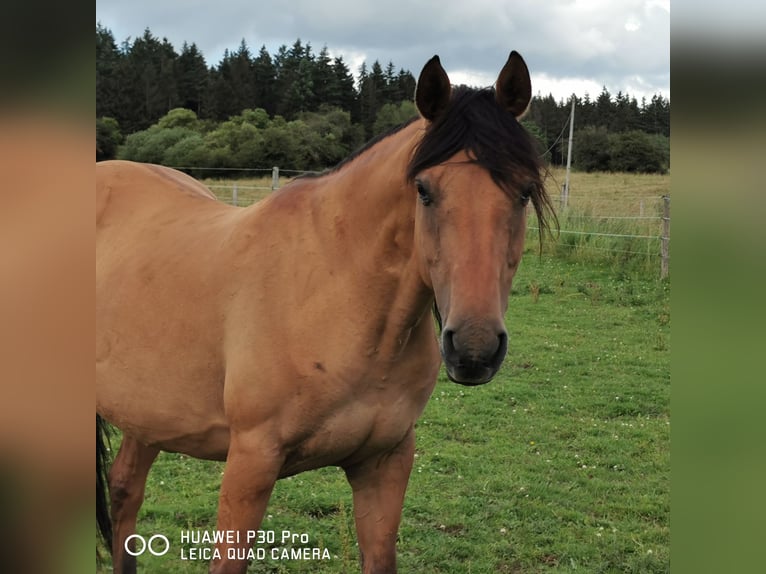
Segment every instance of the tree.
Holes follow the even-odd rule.
[[[586,92],[583,98],[576,100],[576,116],[578,125],[583,126],[591,126],[596,125],[596,111],[594,102],[592,101],[588,92]]]
[[[608,127],[612,125],[613,105],[611,95],[605,86],[603,86],[602,91],[598,97],[595,104],[596,118],[596,126]]]
[[[336,90],[335,89],[336,78],[333,70],[332,63],[327,46],[325,45],[320,52],[312,66],[312,75],[313,97],[311,103],[310,110],[317,110],[322,104],[335,105],[331,100]]]
[[[297,39],[291,46],[281,45],[273,56],[263,45],[255,58],[243,38],[235,51],[227,50],[218,65],[208,68],[202,53],[194,43],[184,43],[179,56],[167,39],[157,39],[148,28],[135,41],[129,38],[118,44],[110,31],[97,22],[96,31],[96,97],[98,157],[114,154],[112,124],[102,118],[114,118],[122,135],[143,131],[160,121],[169,122],[174,108],[184,108],[196,114],[194,129],[200,134],[189,145],[173,144],[175,157],[182,157],[211,144],[207,162],[230,165],[233,157],[255,157],[256,144],[243,156],[232,151],[230,144],[212,145],[208,135],[217,130],[217,123],[238,117],[260,136],[270,128],[269,138],[283,150],[273,153],[283,158],[296,157],[297,149],[282,144],[285,136],[291,134],[305,143],[312,141],[321,148],[315,156],[302,152],[300,162],[330,161],[343,149],[346,153],[361,141],[405,121],[412,106],[399,104],[412,101],[417,81],[410,72],[397,68],[391,60],[383,69],[378,61],[360,66],[357,83],[342,57],[331,58],[329,48],[325,45],[315,57],[310,44]],[[639,102],[621,90],[614,98],[605,85],[595,101],[587,92],[582,98],[575,95],[575,127],[579,141],[574,147],[575,163],[584,169],[618,169],[605,165],[602,131],[583,131],[588,127],[605,129],[613,144],[617,133],[641,131],[651,135],[650,142],[659,151],[665,170],[669,163],[670,101],[659,94]],[[552,95],[534,95],[524,125],[539,140],[551,163],[565,163],[567,132],[571,100],[557,102]],[[328,131],[324,116],[348,112],[351,126]],[[614,160],[621,169],[639,169],[629,165],[630,152]],[[642,149],[635,133],[621,142],[631,149]],[[257,122],[244,119],[246,110],[260,109]],[[306,136],[305,129],[318,130],[321,139]],[[136,148],[138,141],[134,138],[124,146]],[[300,120],[304,123],[289,127],[290,120]],[[173,124],[173,129],[190,127]],[[656,160],[645,164],[656,166]]]
[[[299,61],[297,69],[292,81],[283,96],[280,106],[285,117],[290,118],[294,117],[302,112],[308,111],[312,109],[313,97],[313,83],[311,71],[313,65],[309,60],[305,58]]]
[[[207,94],[205,100],[208,117],[221,121],[238,112],[236,99],[230,87],[231,83],[231,63],[232,57],[228,50],[225,50],[222,58],[217,67],[210,71]]]
[[[524,118],[521,122],[521,124],[530,135],[535,139],[539,154],[544,154],[546,151],[544,134],[536,123],[530,119]],[[550,153],[547,153],[545,159],[547,162],[550,158]]]
[[[178,105],[178,98],[175,68],[177,56],[171,44],[165,39],[161,42],[146,28],[143,35],[132,43],[127,49],[120,77],[122,93],[129,105],[125,105],[116,115],[121,125],[129,133],[146,128],[171,109]]]
[[[370,73],[367,73],[366,65],[364,63],[360,69],[359,82],[360,122],[364,127],[366,136],[369,140],[374,134],[374,126],[378,112],[385,102],[384,97],[386,87],[385,78],[380,63],[376,60],[373,64]]]
[[[302,111],[307,111],[310,107],[313,86],[311,75],[313,68],[313,57],[310,44],[303,45],[300,38],[295,41],[290,49],[283,45],[279,49],[278,53],[274,58],[277,72],[275,92],[276,98],[276,113],[290,119]]]
[[[273,115],[276,111],[275,89],[276,75],[276,68],[264,44],[261,48],[258,55],[253,62],[252,70],[253,74],[254,100],[254,106],[264,109],[269,115]]]
[[[116,117],[121,108],[120,71],[123,56],[117,47],[116,43],[111,31],[97,23],[96,30],[96,118],[107,116]]]
[[[235,113],[238,113],[247,108],[252,108],[254,105],[255,93],[253,81],[253,60],[248,46],[245,40],[242,39],[238,50],[232,54],[229,67],[230,79],[229,87],[233,94]]]
[[[564,143],[564,136],[571,107],[563,103],[557,104],[551,93],[544,97],[538,96],[534,98],[528,114],[525,119],[530,120],[539,127],[543,137],[544,150],[549,150],[551,162],[563,164],[566,158]]]
[[[659,134],[666,136],[670,136],[670,103],[662,96],[658,94],[652,97],[648,106],[645,102],[641,109],[641,128],[648,133]]]
[[[414,101],[414,97],[416,85],[417,82],[414,76],[408,71],[401,69],[400,70],[397,77],[398,93],[402,101]]]
[[[395,67],[392,61],[389,61],[383,74],[384,82],[384,86],[382,91],[382,95],[384,104],[388,103],[393,104],[400,102],[403,98],[399,92],[399,86],[397,81],[397,77],[395,73]]]
[[[222,120],[239,113],[244,109],[254,107],[255,95],[255,89],[253,79],[253,63],[249,49],[243,38],[236,52],[231,53],[226,50],[220,63],[212,72],[207,100],[211,118]]]
[[[334,78],[332,89],[328,94],[327,105],[349,111],[352,118],[358,116],[357,103],[357,93],[355,89],[353,76],[341,56],[333,59],[332,69]]]
[[[194,112],[199,116],[203,114],[203,104],[209,80],[209,73],[203,56],[195,44],[188,45],[185,41],[177,62],[178,90],[178,100],[180,105]]]

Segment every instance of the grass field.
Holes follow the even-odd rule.
[[[576,255],[550,244],[539,257],[536,242],[532,238],[516,278],[506,320],[510,336],[509,355],[493,383],[474,389],[449,383],[443,375],[417,427],[417,455],[406,499],[398,543],[399,571],[430,573],[536,573],[540,572],[635,573],[669,572],[670,446],[670,283],[644,271],[634,261]],[[275,533],[278,540],[248,570],[253,573],[359,572],[349,488],[340,469],[325,468],[278,482],[262,528]],[[158,558],[145,553],[139,560],[139,573],[206,573],[204,560],[181,560],[181,530],[214,530],[218,491],[223,465],[163,452],[151,472],[137,531],[147,537],[160,532],[171,540],[171,552]],[[328,560],[274,560],[269,553],[285,530],[307,535],[309,546],[328,549]],[[668,181],[637,176],[610,176],[602,195],[658,196],[668,192]],[[573,180],[570,207],[575,210],[574,196],[578,180]],[[600,197],[590,188],[592,205]],[[624,179],[626,189],[613,191]]]

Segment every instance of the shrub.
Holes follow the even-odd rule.
[[[194,130],[199,130],[199,121],[196,114],[191,110],[184,108],[176,108],[169,111],[166,115],[159,119],[156,125],[161,128],[167,129],[174,128],[186,128]]]
[[[200,167],[207,166],[209,161],[209,153],[206,145],[203,136],[196,133],[178,141],[168,149],[166,151],[163,157],[164,162],[168,165],[178,167]]]
[[[611,137],[609,167],[611,171],[642,173],[664,173],[667,168],[667,161],[657,139],[641,131],[630,131],[617,134]]]
[[[377,114],[373,129],[374,134],[381,134],[401,124],[417,115],[417,110],[413,101],[406,100],[396,104],[388,103],[383,105]]]
[[[608,171],[610,167],[611,148],[609,135],[605,128],[589,126],[577,131],[573,146],[573,160],[574,166],[587,172],[602,171]]]
[[[604,127],[587,126],[576,133],[573,152],[574,167],[587,172],[602,171],[644,173],[665,173],[669,165],[669,141],[667,137],[647,134],[641,131],[630,131],[613,134],[608,132]]]
[[[177,127],[165,129],[155,125],[147,129],[130,135],[125,139],[125,145],[121,147],[118,153],[118,158],[135,161],[158,164],[171,165],[165,158],[165,153],[182,140],[200,134],[188,128]]]
[[[119,125],[116,119],[109,117],[104,117],[96,119],[96,161],[106,160],[116,158],[118,147],[124,139],[120,131]]]

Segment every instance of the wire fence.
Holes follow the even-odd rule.
[[[659,264],[659,276],[664,279],[669,276],[670,210],[670,196],[626,194],[600,195],[597,199],[584,193],[575,198],[571,197],[566,207],[559,210],[558,215],[560,226],[553,234],[553,247],[558,253],[575,254],[591,253],[599,257],[610,256],[624,262],[627,257],[640,258],[649,267]],[[222,201],[244,207],[261,200],[296,177],[304,175],[314,175],[321,172],[274,168],[217,168],[177,167],[191,173],[221,173],[221,177],[207,177],[202,180]],[[527,229],[536,235],[540,230],[535,224],[535,217],[530,217]],[[234,172],[240,177],[231,179]]]

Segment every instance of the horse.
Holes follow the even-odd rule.
[[[521,55],[512,51],[492,88],[453,87],[437,55],[425,63],[414,90],[418,116],[374,140],[327,172],[297,179],[250,207],[239,208],[217,201],[207,188],[186,174],[161,166],[118,161],[97,162],[96,284],[97,288],[97,523],[112,554],[115,574],[136,572],[131,542],[151,465],[161,450],[226,462],[219,495],[217,530],[242,534],[218,541],[208,571],[213,574],[245,573],[248,566],[246,532],[258,530],[276,480],[328,465],[342,467],[351,488],[361,567],[366,574],[396,572],[396,539],[415,448],[415,425],[435,386],[442,361],[449,380],[466,386],[489,383],[503,363],[509,342],[504,320],[513,277],[522,257],[529,201],[544,229],[554,212],[543,183],[543,168],[535,143],[519,121],[531,101],[530,73]],[[103,434],[108,423],[122,431],[122,444],[108,472]],[[438,308],[438,328],[431,312]]]

